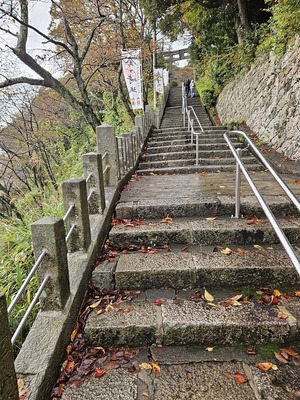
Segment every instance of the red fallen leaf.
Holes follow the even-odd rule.
[[[248,252],[243,248],[239,247],[238,247],[237,249],[237,253],[238,252],[243,254]]]
[[[65,373],[68,375],[72,374],[73,371],[75,366],[75,362],[72,356],[70,356],[72,355],[68,356],[68,360],[67,364],[65,368]]]
[[[240,383],[244,383],[248,381],[248,378],[243,374],[236,372],[238,373],[234,373],[233,376],[236,382]]]
[[[113,218],[111,222],[113,225],[120,225],[121,223],[121,221],[115,218]]]
[[[118,309],[118,312],[121,314],[125,313],[125,310],[123,309]]]
[[[248,349],[247,347],[246,353],[249,355],[256,355],[257,353],[256,349],[253,347],[249,347]]]
[[[300,290],[296,290],[295,293],[295,295],[296,297],[300,297]]]
[[[288,360],[280,353],[275,352],[274,354],[277,359],[281,362],[286,364],[287,362],[288,364]]]
[[[19,400],[25,400],[28,395],[30,394],[30,389],[28,388],[26,388],[22,390],[19,394]]]
[[[289,318],[287,317],[289,316],[285,313],[281,311],[277,311],[279,312],[277,314],[278,318],[285,319]]]
[[[284,348],[280,349],[282,353],[283,352],[284,352],[292,357],[299,358],[299,354],[293,350],[289,348]]]
[[[149,254],[154,254],[159,252],[159,250],[155,249],[151,249],[153,250],[149,250],[148,253]]]
[[[279,304],[280,300],[276,297],[273,297],[272,301],[271,302],[272,305],[276,305]]]
[[[203,172],[199,175],[202,176],[206,176],[206,173]]]
[[[300,184],[300,179],[296,179],[295,182],[295,184]]]
[[[183,248],[182,246],[181,252],[187,252],[187,248],[185,245]]]
[[[160,306],[161,305],[164,303],[164,300],[160,299],[156,299],[153,303],[156,305]]]
[[[97,368],[96,369],[96,373],[95,371],[94,377],[99,378],[103,376],[106,372],[107,371]]]

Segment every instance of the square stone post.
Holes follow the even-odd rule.
[[[116,186],[117,182],[118,173],[118,169],[117,146],[115,134],[115,128],[109,125],[104,124],[96,128],[97,142],[97,149],[99,153],[103,155],[108,151],[109,157],[109,164],[110,168],[109,171],[109,175],[108,186]]]
[[[62,187],[63,201],[65,213],[69,210],[70,206],[74,206],[66,221],[67,232],[74,226],[73,231],[67,244],[70,252],[78,251],[80,250],[87,251],[91,242],[91,234],[88,207],[86,183],[85,179],[81,179],[71,179],[63,182]]]
[[[134,163],[133,156],[133,151],[132,134],[131,133],[127,133],[123,134],[123,136],[124,138],[125,136],[127,143],[128,161],[128,167],[129,169],[133,167]]]
[[[139,128],[142,135],[143,137],[144,135],[144,128],[143,124],[144,116],[136,116],[135,119],[135,126]]]
[[[38,279],[40,284],[47,273],[50,277],[45,288],[46,296],[41,299],[41,308],[44,310],[59,310],[63,309],[70,295],[70,289],[68,265],[64,223],[61,218],[47,217],[39,220],[31,224],[32,237],[35,259],[39,257],[43,250],[47,252],[37,270]]]
[[[89,212],[91,214],[103,214],[105,207],[105,199],[104,180],[103,173],[102,158],[101,154],[95,153],[87,153],[82,156],[83,162],[83,166],[84,176],[86,180],[87,184],[87,189],[89,192],[88,196]]]
[[[119,157],[119,168],[120,178],[124,176],[126,171],[125,168],[125,159],[124,152],[125,154],[124,143],[124,139],[120,136],[118,137],[117,138],[118,151]]]
[[[19,400],[17,381],[14,365],[14,358],[12,346],[11,341],[11,334],[8,319],[7,310],[7,306],[4,294],[0,293],[0,352],[1,356],[0,369],[0,399],[15,400]]]

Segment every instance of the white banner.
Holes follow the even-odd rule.
[[[164,86],[167,86],[169,83],[169,73],[168,69],[163,69],[163,78]]]
[[[163,93],[164,89],[163,76],[163,69],[161,68],[154,68],[154,79],[155,91],[158,93]]]
[[[129,94],[130,101],[132,106],[133,110],[138,109],[143,109],[143,93],[142,88],[141,69],[140,54],[140,50],[122,51],[122,64],[125,80]]]

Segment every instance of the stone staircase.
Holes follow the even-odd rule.
[[[220,127],[212,125],[210,118],[206,111],[205,107],[200,104],[198,97],[188,98],[188,106],[192,106],[203,128],[205,133],[199,136],[199,166],[196,165],[196,137],[191,143],[191,135],[187,127],[183,127],[183,119],[181,105],[181,88],[172,88],[169,100],[161,125],[160,129],[154,129],[148,143],[137,172],[138,175],[159,174],[181,174],[202,172],[233,171],[235,167],[235,161],[223,137],[223,133],[227,130],[226,127]],[[255,158],[245,148],[243,154],[243,158],[246,165],[252,170],[261,170],[262,168]],[[238,142],[236,137],[231,138],[237,147],[243,148],[243,144]],[[200,132],[200,126],[199,128],[194,121],[195,132]]]
[[[298,297],[294,295],[300,281],[289,259],[279,244],[277,237],[248,188],[243,190],[242,209],[247,218],[231,219],[234,206],[233,195],[234,181],[225,160],[230,160],[230,155],[221,140],[222,129],[208,125],[201,146],[203,165],[198,170],[205,171],[195,175],[187,175],[196,170],[192,163],[194,152],[184,128],[178,128],[182,112],[176,105],[178,93],[171,95],[160,129],[155,130],[135,176],[122,193],[110,231],[108,245],[114,254],[113,258],[99,263],[93,274],[94,285],[108,290],[135,294],[128,300],[113,302],[103,312],[94,307],[86,323],[85,332],[94,348],[111,347],[137,347],[140,352],[136,362],[131,361],[135,375],[117,366],[113,368],[110,363],[103,377],[89,381],[78,390],[68,387],[62,398],[66,400],[79,398],[172,400],[190,399],[281,400],[298,398],[300,369],[297,356],[287,355],[281,348],[296,349],[299,338],[300,306]],[[249,161],[261,187],[289,240],[297,246],[300,238],[300,220],[295,215],[295,210],[285,198],[267,185],[266,173]],[[263,370],[257,366],[268,362],[271,370]],[[208,122],[202,106],[198,106],[203,118]]]

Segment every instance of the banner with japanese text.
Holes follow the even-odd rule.
[[[155,90],[157,93],[163,93],[164,89],[163,74],[163,69],[161,68],[154,68],[154,73],[153,71],[154,76],[154,80]]]
[[[163,69],[163,78],[164,86],[167,86],[169,83],[169,70],[167,69]]]
[[[140,50],[136,49],[138,50],[122,51],[122,64],[124,76],[128,91],[131,104],[133,110],[138,109],[144,109],[143,102],[142,77],[141,71]]]

